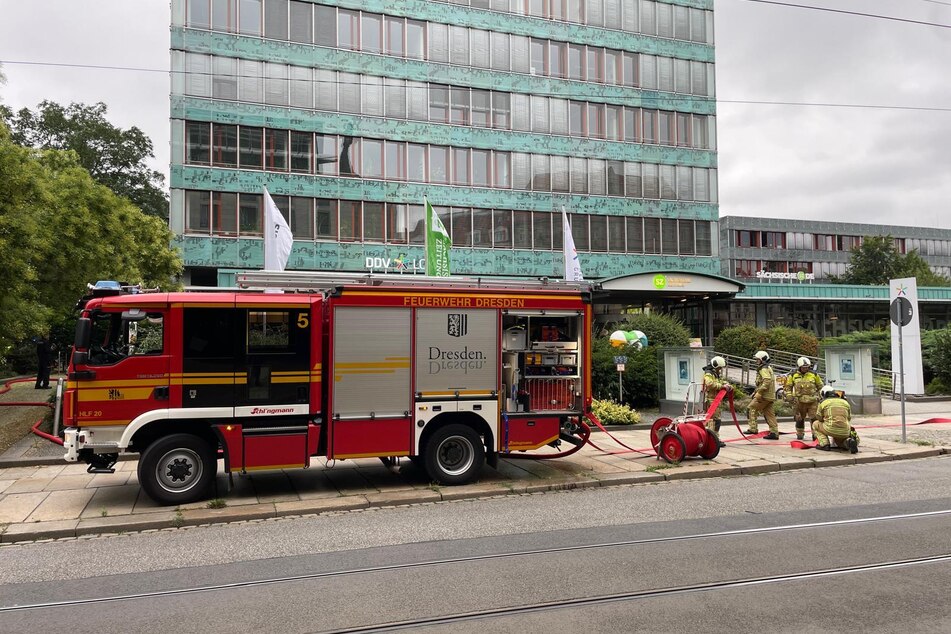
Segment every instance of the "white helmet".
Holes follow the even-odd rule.
[[[760,350],[755,353],[754,357],[764,364],[769,363],[770,359],[769,355],[766,351]]]
[[[810,368],[812,364],[809,358],[805,357],[800,357],[797,361],[797,365],[800,369],[801,368],[805,366]]]
[[[726,367],[727,363],[723,357],[719,356],[714,356],[711,360],[710,364],[712,368],[717,369],[721,369]]]
[[[820,395],[824,398],[828,398],[834,396],[836,392],[833,386],[827,384],[822,387],[820,391]]]

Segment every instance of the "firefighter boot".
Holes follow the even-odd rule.
[[[804,424],[803,422],[796,422],[796,436],[798,440],[803,440],[805,435]]]
[[[766,440],[779,440],[780,438],[778,434],[776,432],[770,431],[767,435],[763,437]]]

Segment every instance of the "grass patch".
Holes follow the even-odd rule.
[[[227,507],[227,501],[221,498],[215,498],[206,503],[206,507],[210,509],[219,509]]]
[[[180,528],[180,527],[184,526],[184,518],[182,510],[179,508],[175,508],[175,516],[172,521],[172,526],[176,528]]]
[[[661,464],[653,465],[646,467],[645,471],[649,473],[658,471],[660,470],[676,468],[679,465],[670,464],[664,463],[666,464]]]

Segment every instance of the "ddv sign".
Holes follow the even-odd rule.
[[[409,272],[414,273],[425,272],[425,258],[408,258],[405,253],[400,253],[398,257],[394,258],[388,257],[365,257],[365,268],[372,271],[401,272]]]

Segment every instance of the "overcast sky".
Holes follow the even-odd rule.
[[[940,28],[736,0],[715,1],[718,116],[720,215],[745,215],[951,228],[951,28]],[[169,74],[61,67],[55,63],[168,69],[169,59],[169,0],[0,0],[0,57],[8,83],[0,88],[0,101],[13,108],[32,107],[45,98],[62,103],[105,101],[111,121],[121,127],[139,126],[154,141],[157,168],[167,175],[169,158]],[[798,3],[951,25],[951,0],[802,0]],[[732,101],[775,101],[945,108],[941,111],[743,104]],[[12,62],[46,62],[55,66],[29,66]]]

